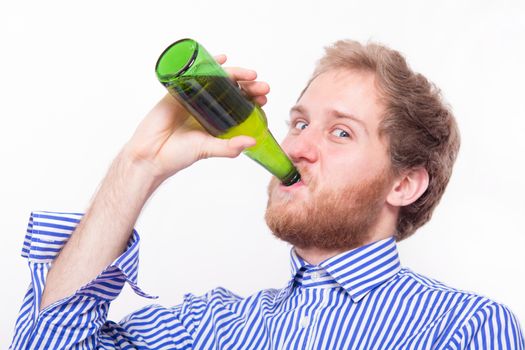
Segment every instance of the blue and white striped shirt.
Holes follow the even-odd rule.
[[[525,349],[525,341],[517,319],[505,306],[475,294],[454,289],[401,267],[395,242],[391,237],[335,256],[315,266],[309,265],[291,250],[291,279],[284,288],[263,290],[245,299],[224,288],[217,288],[202,296],[186,294],[183,303],[174,307],[148,306],[131,314],[118,323],[106,320],[110,302],[118,296],[126,281],[138,295],[148,297],[137,285],[139,235],[134,230],[126,251],[95,279],[70,296],[38,311],[47,272],[51,263],[80,220],[81,214],[35,212],[31,215],[22,253],[29,263],[32,281],[24,300],[16,323],[12,349],[278,349]]]

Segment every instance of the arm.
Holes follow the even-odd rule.
[[[506,349],[525,350],[525,339],[518,321],[515,315],[506,307],[500,304],[490,301],[481,308],[459,329],[454,334],[445,348],[450,349],[480,350],[485,349]]]
[[[164,180],[201,159],[211,157],[237,157],[245,147],[253,146],[254,142],[252,138],[241,136],[226,140],[215,138],[209,135],[197,124],[174,98],[168,95],[159,102],[140,124],[135,133],[112,164],[109,171],[85,216],[59,255],[48,274],[45,288],[40,306],[41,310],[72,293],[95,277],[107,266],[123,252],[134,225],[145,203],[154,191]],[[256,76],[254,71],[236,68],[229,71],[233,79],[245,81],[243,86],[247,93],[260,99],[268,92],[266,84],[253,82]],[[220,59],[224,62],[225,56]]]
[[[126,281],[138,295],[151,298],[138,288],[137,281],[139,234],[134,230],[124,253],[116,259],[98,276],[71,295],[50,306],[41,312],[37,312],[42,289],[45,285],[45,277],[51,263],[77,226],[83,214],[68,213],[32,212],[21,255],[28,260],[31,276],[31,283],[23,302],[15,327],[15,334],[10,349],[100,349],[141,348],[155,349],[159,347],[158,341],[168,343],[175,349],[186,349],[193,341],[193,331],[198,324],[206,298],[185,297],[184,306],[170,309],[152,305],[146,313],[142,310],[133,313],[119,323],[108,321],[106,317],[111,301],[117,297]],[[163,332],[161,337],[151,335],[153,329],[169,329],[173,331]],[[190,310],[189,317],[184,315],[184,310]],[[150,316],[153,312],[156,316],[154,323]]]
[[[145,202],[153,192],[158,185],[153,179],[148,179],[146,172],[128,161],[120,154],[114,161],[90,207],[52,265],[48,273],[45,286],[40,305],[41,310],[53,303],[73,293],[96,277],[112,262],[123,253],[130,238],[134,224]]]
[[[12,348],[40,348],[45,344],[59,348],[70,348],[75,345],[84,348],[94,348],[97,344],[118,343],[127,332],[119,333],[119,325],[105,321],[110,302],[117,297],[125,281],[129,282],[136,293],[146,296],[136,285],[136,273],[138,265],[138,234],[133,230],[133,226],[145,203],[158,186],[166,179],[200,159],[217,156],[235,157],[245,148],[253,145],[254,140],[248,137],[237,137],[230,140],[217,139],[204,132],[171,96],[165,96],[141,122],[135,133],[114,161],[95,195],[86,215],[57,213],[34,213],[31,218],[22,255],[28,259],[32,280],[17,319]],[[229,73],[255,101],[262,105],[266,102],[267,84],[253,81],[256,77],[255,72],[239,68],[230,68]],[[226,57],[219,57],[218,62],[223,63]]]

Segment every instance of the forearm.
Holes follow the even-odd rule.
[[[133,229],[135,223],[145,203],[161,182],[153,177],[144,164],[139,164],[131,160],[122,152],[114,161],[94,198],[90,207],[69,240],[53,263],[52,267],[48,273],[40,307],[41,311],[47,306],[73,293],[78,289],[96,277],[124,251]]]

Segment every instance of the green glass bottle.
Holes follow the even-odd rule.
[[[300,174],[283,151],[268,129],[266,116],[260,106],[248,99],[241,90],[202,45],[191,39],[182,39],[170,45],[160,56],[156,65],[156,73],[159,80],[167,89],[195,118],[212,136],[226,139],[241,135],[252,136],[257,142],[255,146],[247,148],[244,153],[264,167],[279,179],[284,185],[288,186],[300,180]]]

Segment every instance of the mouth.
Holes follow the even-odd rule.
[[[288,192],[293,191],[299,188],[306,186],[306,184],[303,179],[302,179],[297,182],[289,186],[286,186],[281,183],[279,185],[279,189],[283,191]]]

